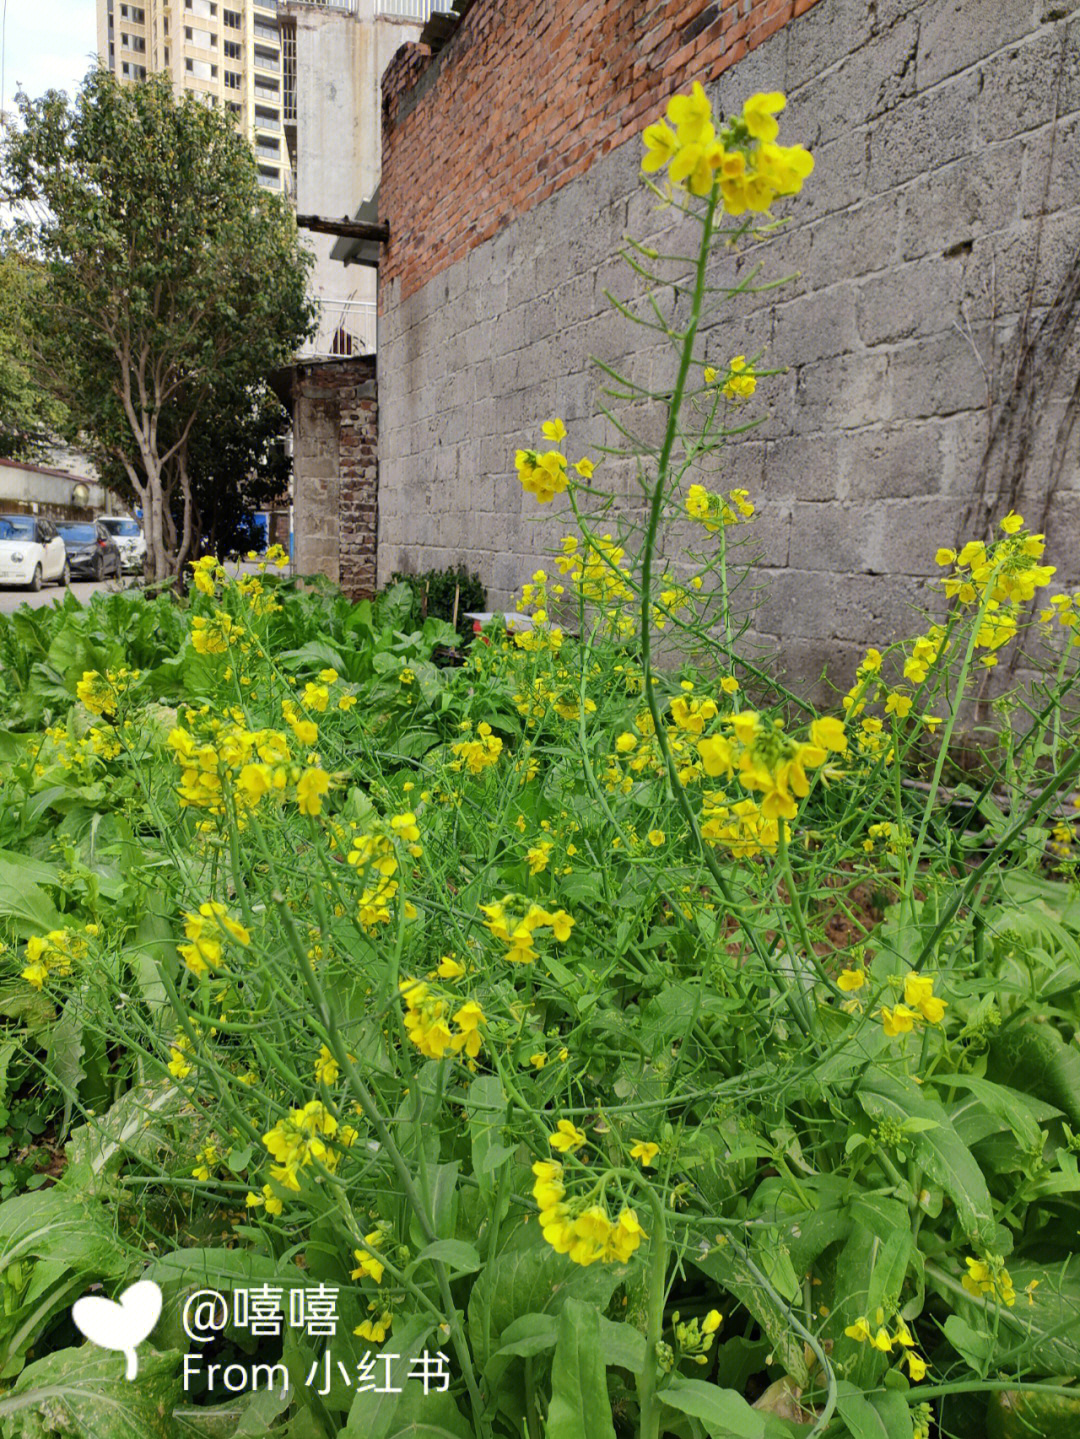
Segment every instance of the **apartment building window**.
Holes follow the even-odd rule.
[[[109,45],[109,57],[111,65],[115,63],[115,45],[111,42]]]
[[[224,58],[238,60],[242,54],[241,45],[237,42],[226,40],[223,43]]]
[[[167,17],[163,21],[163,32],[165,36],[169,36],[169,21]]]
[[[122,19],[127,19],[140,24],[145,23],[145,9],[123,4],[120,7],[120,15]]]
[[[121,32],[121,44],[122,48],[141,53],[144,53],[146,49],[146,42],[144,38],[127,34],[126,32]]]
[[[226,101],[226,107],[229,112],[236,115],[240,114],[242,110],[242,106],[238,103],[233,101]]]
[[[253,27],[254,35],[257,40],[262,39],[275,45],[278,41],[279,36],[277,30],[261,21],[255,20]]]
[[[229,10],[223,10],[223,21],[225,26],[229,28],[238,29],[242,28],[242,22],[240,13]]]
[[[166,45],[164,48],[164,62],[167,66],[170,62],[170,48]]]
[[[263,47],[254,46],[254,60],[256,65],[264,69],[276,71],[280,69],[280,58],[278,53],[269,51]]]
[[[218,65],[211,65],[210,70],[211,78],[215,80],[218,76]]]
[[[241,88],[241,74],[226,70],[224,73],[224,83],[226,88],[231,88],[237,90]]]

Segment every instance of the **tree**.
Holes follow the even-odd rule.
[[[66,416],[63,408],[34,381],[32,359],[26,340],[28,320],[38,299],[42,278],[39,267],[35,267],[16,252],[5,247],[0,249],[0,458],[34,461],[45,457],[52,437],[63,428]]]
[[[220,556],[234,550],[243,552],[257,544],[252,520],[255,512],[269,507],[287,493],[292,467],[284,444],[291,418],[268,385],[264,385],[235,396],[215,396],[216,403],[200,416],[189,440],[188,464],[193,500],[192,553],[202,553],[201,546]],[[136,497],[121,466],[115,462],[100,474],[104,485],[121,493],[130,501]],[[183,526],[177,496],[173,496],[173,519],[178,528]]]
[[[73,106],[55,90],[36,101],[18,96],[21,126],[9,130],[3,153],[5,188],[10,200],[36,200],[48,213],[42,223],[20,229],[20,241],[40,255],[50,276],[33,311],[31,341],[37,371],[108,468],[117,465],[143,509],[151,580],[180,573],[197,531],[192,457],[199,421],[220,412],[222,397],[248,395],[275,368],[287,362],[312,327],[313,311],[305,291],[310,258],[298,243],[295,224],[284,200],[259,186],[253,153],[231,118],[187,94],[178,98],[164,75],[123,85],[101,68],[91,71]]]

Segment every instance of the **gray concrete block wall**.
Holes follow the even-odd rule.
[[[1022,317],[1036,326],[1080,247],[1080,0],[823,0],[724,74],[712,97],[730,111],[757,89],[788,91],[781,138],[811,144],[817,167],[802,195],[781,205],[787,223],[776,240],[717,258],[715,284],[743,276],[760,261],[771,278],[798,272],[790,287],[742,297],[700,336],[710,359],[757,353],[788,372],[763,381],[749,411],[766,419],[725,453],[723,483],[748,487],[760,511],[758,641],[781,656],[794,678],[812,685],[827,660],[837,684],[845,685],[863,647],[913,633],[933,606],[934,550],[957,539],[957,516],[976,474],[988,431],[988,399],[1012,378]],[[394,284],[383,287],[379,334],[379,576],[466,561],[482,574],[492,607],[504,607],[568,527],[562,501],[540,508],[514,478],[514,449],[538,442],[540,422],[557,412],[568,424],[571,459],[612,435],[597,411],[607,381],[588,365],[595,354],[644,384],[660,387],[672,370],[670,352],[606,307],[605,288],[630,303],[638,292],[611,259],[626,233],[676,246],[687,237],[639,183],[640,144],[620,148],[404,301]],[[1080,474],[1075,443],[1046,527],[1061,582],[1080,580]],[[1056,426],[1080,361],[1069,356],[1056,393],[1044,395],[1024,502],[1036,521]]]

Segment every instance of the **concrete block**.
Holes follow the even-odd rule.
[[[923,8],[919,15],[918,81],[921,90],[933,86],[1025,36],[1032,26],[1032,0],[936,0]]]
[[[884,520],[880,504],[864,504],[845,502],[807,503],[795,499],[792,505],[792,527],[796,565],[803,570],[825,569],[841,574],[854,574],[871,571],[868,555],[881,537]]]
[[[980,407],[985,400],[985,378],[979,360],[960,334],[954,333],[891,351],[888,357],[888,385],[880,418],[927,418]]]
[[[865,345],[872,346],[936,334],[958,323],[964,290],[962,265],[957,261],[936,258],[913,263],[877,276],[864,278],[859,285],[857,307],[858,335]]]
[[[869,160],[866,183],[873,193],[884,191],[925,174],[929,156],[936,167],[970,153],[975,148],[974,119],[979,86],[979,76],[971,71],[931,94],[922,93],[901,103],[866,132]]]
[[[871,36],[873,13],[871,8],[857,0],[828,0],[815,5],[792,25],[786,53],[785,84],[779,88],[796,95],[800,87],[832,66],[839,58],[860,49]]]
[[[940,435],[937,425],[909,424],[891,428],[877,428],[846,434],[837,438],[834,482],[837,494],[843,499],[856,501],[883,500],[936,495],[942,487]]]
[[[900,253],[904,261],[929,255],[944,256],[951,250],[960,255],[978,237],[1007,227],[1018,217],[1018,180],[1024,165],[1026,143],[1019,139],[987,149],[979,149],[959,161],[943,166],[904,189],[905,209],[900,231]]]
[[[982,85],[977,102],[976,129],[979,141],[983,144],[1014,137],[1048,123],[1054,118],[1055,108],[1064,99],[1065,103],[1059,113],[1066,113],[1074,107],[1080,82],[1080,55],[1076,52],[1078,26],[1057,27],[1025,36],[1022,41],[990,56],[980,66]],[[1058,73],[1064,62],[1061,83],[1064,92],[1068,75],[1068,91],[1062,96],[1058,96]],[[1067,102],[1071,90],[1074,104]]]
[[[1080,194],[1080,114],[1075,113],[1028,139],[1024,147],[1020,193],[1020,212],[1025,218],[1037,216],[1044,211],[1053,212],[1075,205]]]
[[[795,370],[794,421],[800,431],[858,428],[891,417],[892,399],[889,383],[889,356],[885,354],[861,354],[800,366]]]

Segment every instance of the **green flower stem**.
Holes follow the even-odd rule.
[[[951,738],[960,716],[960,711],[975,650],[977,637],[992,601],[992,587],[989,581],[984,590],[982,602],[971,626],[956,689],[949,706],[949,713],[939,748],[936,762],[908,869],[907,883],[901,897],[901,904],[909,908],[912,924],[916,921],[914,909],[914,884],[937,798],[944,766],[950,750]],[[997,576],[996,566],[990,579]]]
[[[280,917],[287,941],[294,955],[317,1012],[331,1041],[330,1047],[362,1111],[376,1133],[391,1162],[407,1203],[416,1217],[427,1243],[434,1243],[437,1238],[427,1205],[417,1190],[407,1165],[372,1095],[349,1059],[346,1047],[336,1029],[325,993],[310,961],[284,897],[275,891],[271,897]],[[485,1415],[471,1356],[450,1289],[445,1263],[433,1259],[432,1264],[456,1354],[469,1395],[474,1422],[482,1439],[490,1439],[490,1425]],[[253,822],[253,829],[265,861],[272,863],[261,828]]]
[[[719,193],[715,185],[708,201],[696,271],[690,319],[682,340],[682,353],[675,385],[668,407],[668,419],[650,502],[642,562],[640,633],[645,696],[673,794],[705,863],[728,907],[740,921],[759,961],[773,975],[798,1028],[809,1037],[812,1028],[791,986],[782,984],[779,972],[756,930],[747,923],[743,907],[739,904],[711,848],[705,842],[679,776],[660,714],[653,681],[651,617],[652,568],[674,444],[678,429],[678,418],[685,392],[705,290],[706,269]]]

